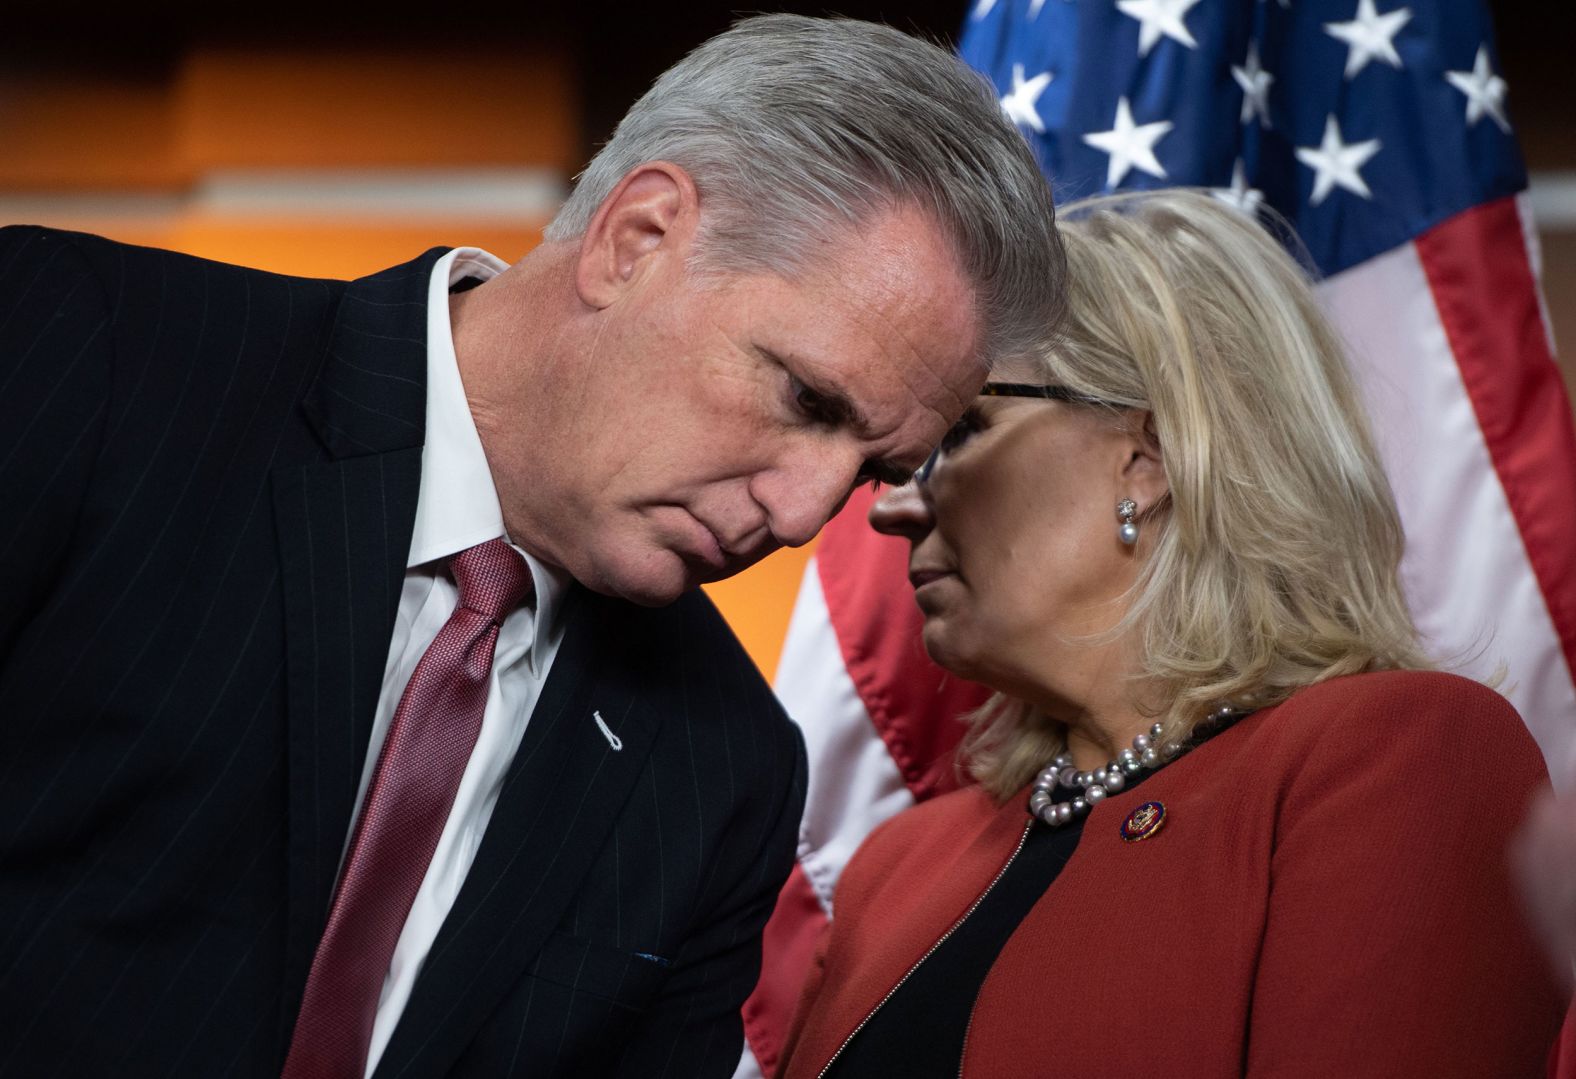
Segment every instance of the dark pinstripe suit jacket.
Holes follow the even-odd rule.
[[[362,767],[412,528],[423,439],[427,283],[437,252],[352,284],[287,278],[74,234],[22,228],[0,230],[0,1075],[277,1076],[323,922]],[[739,1057],[739,1006],[757,978],[760,932],[792,859],[804,789],[804,747],[751,663],[703,595],[650,611],[577,589],[565,605],[566,635],[471,872],[435,944],[376,1075],[728,1075]],[[591,719],[595,709],[623,740],[615,752]]]

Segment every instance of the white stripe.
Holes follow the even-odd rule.
[[[566,195],[566,183],[558,170],[538,168],[478,168],[474,169],[216,171],[205,176],[195,192],[195,208],[222,215],[258,215],[348,217],[418,216],[428,218],[527,220],[553,213]]]
[[[1528,193],[1534,215],[1542,227],[1549,230],[1561,230],[1576,229],[1576,171],[1533,172],[1529,177]]]
[[[824,909],[830,914],[833,892],[842,867],[872,829],[914,802],[883,741],[879,738],[847,672],[821,588],[817,560],[810,560],[788,629],[776,679],[776,692],[789,714],[799,721],[807,742],[809,774],[806,808],[800,831],[799,859]]]
[[[99,191],[67,194],[25,194],[0,196],[0,225],[19,224],[43,224],[60,227],[83,221],[115,221],[131,223],[158,223],[180,215],[189,204],[189,197],[181,194]]]
[[[744,1043],[741,1059],[732,1079],[765,1079],[764,1072],[756,1058],[747,1038]]]
[[[39,222],[57,224],[88,220],[145,222],[187,215],[223,217],[271,217],[345,222],[402,220],[535,223],[555,213],[567,193],[567,182],[560,170],[541,168],[474,168],[470,169],[222,170],[207,174],[188,192],[149,194],[114,190],[73,194],[0,196],[0,223]]]
[[[1509,672],[1499,689],[1518,709],[1541,746],[1555,780],[1567,778],[1576,759],[1576,693],[1553,624],[1477,422],[1414,246],[1407,244],[1330,279],[1321,286],[1323,298],[1350,346],[1408,534],[1402,575],[1417,624],[1437,657],[1460,673],[1482,679],[1504,662]]]

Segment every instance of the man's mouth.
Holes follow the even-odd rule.
[[[730,562],[729,554],[714,531],[692,513],[691,518],[695,525],[688,552],[697,561],[715,570],[724,570]]]

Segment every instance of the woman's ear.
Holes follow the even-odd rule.
[[[1125,435],[1127,454],[1122,470],[1121,483],[1125,497],[1132,499],[1137,505],[1140,519],[1169,495],[1169,485],[1152,410],[1133,410],[1126,416]]]
[[[699,199],[694,183],[685,170],[667,161],[647,162],[630,171],[600,204],[581,240],[575,275],[576,292],[583,303],[598,310],[608,307],[641,280],[647,270],[657,261],[672,256],[682,268],[698,223]]]

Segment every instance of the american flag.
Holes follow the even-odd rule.
[[[1180,185],[1208,187],[1248,212],[1270,206],[1291,222],[1319,277],[1322,298],[1350,347],[1407,530],[1404,581],[1418,626],[1441,662],[1476,677],[1506,668],[1501,690],[1524,716],[1558,782],[1576,779],[1576,438],[1539,295],[1537,247],[1525,203],[1526,173],[1516,144],[1486,8],[1455,0],[981,0],[966,18],[960,54],[994,83],[1003,109],[1028,138],[1061,203],[1096,192]],[[872,828],[905,807],[956,785],[949,758],[961,731],[954,718],[982,695],[930,666],[918,644],[919,619],[905,577],[906,543],[874,535],[865,524],[866,494],[829,526],[807,570],[777,675],[777,692],[805,731],[812,764],[797,867],[768,926],[763,979],[744,1010],[748,1044],[739,1075],[771,1074],[842,865]]]

